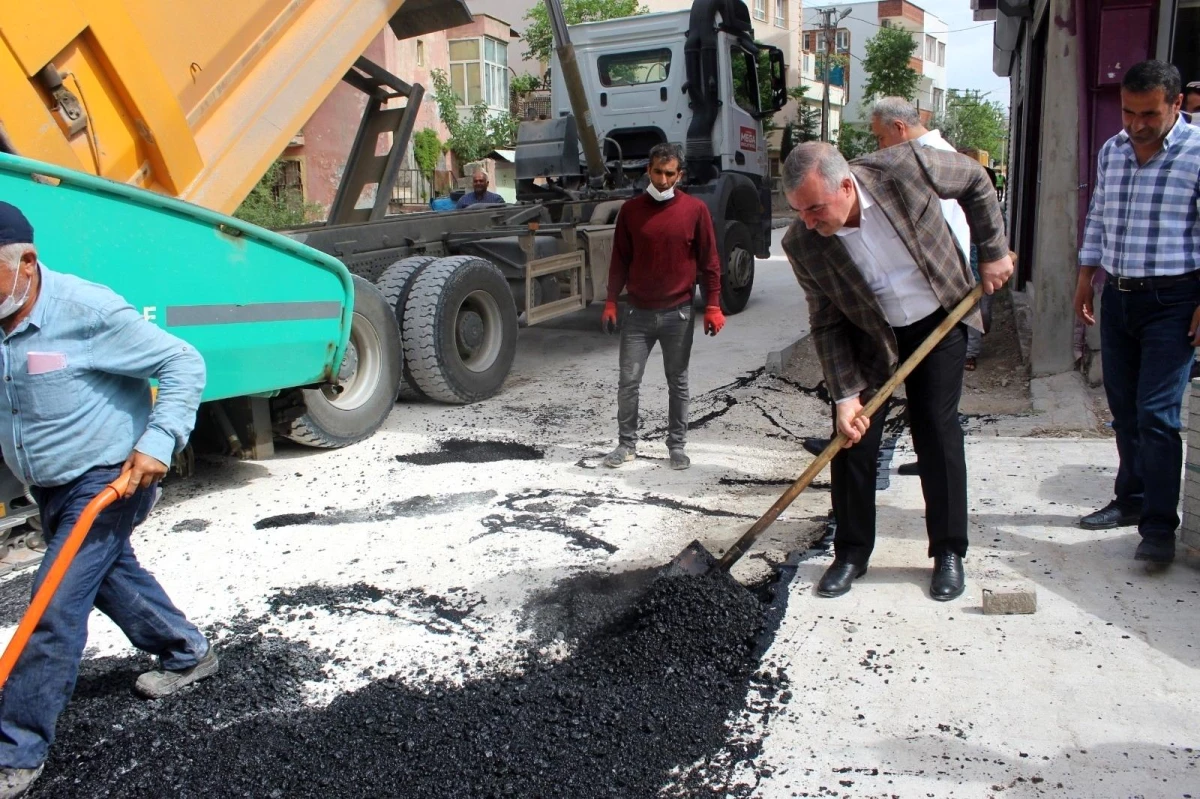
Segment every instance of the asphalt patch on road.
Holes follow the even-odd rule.
[[[362,582],[348,585],[313,584],[279,591],[269,598],[267,603],[272,614],[289,622],[312,619],[317,608],[333,615],[363,614],[390,617],[421,625],[430,632],[441,635],[462,634],[473,636],[476,631],[464,628],[464,623],[486,600],[462,587],[452,587],[441,594],[430,593],[418,587],[401,590],[387,590]]]
[[[544,451],[528,445],[514,442],[500,441],[480,441],[465,439],[450,439],[440,443],[437,451],[397,455],[396,460],[403,463],[426,466],[453,463],[485,463],[512,460],[539,460],[544,458]]]
[[[350,797],[386,795],[412,797],[628,797],[717,795],[750,796],[755,786],[757,743],[730,739],[744,713],[763,714],[764,697],[774,696],[785,675],[760,671],[758,656],[772,639],[787,593],[783,582],[753,594],[722,573],[704,577],[634,581],[638,602],[611,619],[597,606],[568,657],[553,661],[531,653],[516,671],[481,676],[464,672],[462,680],[412,687],[395,677],[378,680],[323,707],[299,707],[302,681],[323,679],[322,662],[333,656],[276,637],[244,633],[221,648],[222,673],[157,704],[132,698],[129,688],[142,663],[129,658],[86,662],[77,695],[59,724],[60,737],[32,796],[79,797]],[[628,592],[616,589],[612,601],[626,601]]]
[[[404,518],[421,517],[455,512],[487,502],[496,496],[496,492],[490,491],[466,492],[434,496],[422,495],[388,503],[381,507],[278,514],[258,520],[254,525],[255,529],[274,529],[293,526],[312,525],[331,526],[349,523],[378,522]]]

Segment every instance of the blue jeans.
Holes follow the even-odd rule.
[[[618,413],[619,443],[634,448],[637,441],[639,396],[640,384],[648,358],[656,342],[661,344],[669,396],[667,449],[683,448],[686,442],[689,401],[688,370],[694,333],[694,309],[690,301],[674,308],[647,310],[630,307],[626,312],[621,332],[619,364]]]
[[[0,700],[0,767],[36,768],[46,759],[58,718],[72,694],[86,641],[88,617],[93,606],[109,616],[138,648],[160,658],[163,668],[175,670],[190,668],[207,652],[208,644],[203,634],[174,606],[154,577],[139,564],[130,545],[131,531],[147,517],[154,500],[154,490],[141,490],[128,500],[119,500],[98,516],[5,685]],[[120,466],[94,468],[64,486],[32,489],[40,507],[47,549],[32,588],[36,592],[86,504],[120,473]]]
[[[1101,347],[1104,383],[1113,422],[1120,463],[1115,484],[1115,500],[1124,511],[1141,511],[1139,533],[1147,538],[1173,538],[1180,521],[1177,511],[1183,455],[1181,433],[1181,403],[1194,353],[1188,333],[1192,316],[1200,301],[1200,281],[1192,281],[1154,290],[1118,292],[1113,280],[1106,281],[1102,296]]]

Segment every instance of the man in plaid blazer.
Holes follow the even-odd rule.
[[[1003,286],[1013,272],[996,193],[981,165],[965,156],[908,143],[884,149],[848,164],[832,145],[813,142],[795,147],[784,165],[784,191],[797,216],[782,243],[808,301],[812,334],[835,407],[835,425],[851,442],[831,463],[834,514],[837,521],[835,560],[818,585],[819,596],[838,596],[848,591],[854,579],[865,574],[874,543],[876,463],[882,432],[883,410],[870,419],[858,416],[865,403],[973,287],[973,276],[945,221],[939,199],[957,199],[962,206],[979,250],[981,281],[988,295]],[[930,596],[947,601],[961,595],[965,582],[962,561],[967,549],[966,464],[958,410],[966,344],[965,327],[959,324],[905,381],[909,416],[926,505],[929,556],[935,559]],[[975,308],[963,322],[981,330],[981,315]]]

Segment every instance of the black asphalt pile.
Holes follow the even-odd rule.
[[[650,797],[669,784],[678,796],[718,790],[722,795],[748,795],[752,786],[709,785],[706,781],[731,772],[718,766],[730,734],[729,720],[738,718],[757,689],[756,656],[773,632],[776,614],[757,596],[720,574],[704,577],[635,581],[641,600],[611,622],[599,607],[583,614],[602,626],[581,636],[569,657],[555,663],[531,654],[522,673],[482,676],[462,671],[462,683],[414,687],[392,677],[339,697],[326,707],[297,709],[298,685],[303,679],[320,679],[320,661],[333,656],[255,633],[222,650],[222,674],[161,703],[139,703],[128,691],[136,672],[132,661],[89,663],[76,700],[60,724],[60,739],[34,796],[182,797],[246,796],[281,797]],[[606,591],[597,587],[588,603],[603,604]],[[754,758],[752,745],[739,749],[738,760]],[[363,600],[375,594],[362,588]]]
[[[396,456],[396,461],[417,465],[434,465],[450,463],[484,463],[511,460],[539,460],[544,458],[544,453],[540,449],[521,443],[502,441],[480,441],[465,439],[451,439],[440,442],[438,451],[416,453]]]
[[[36,570],[31,569],[0,583],[0,626],[15,625],[19,623],[31,599],[33,580]]]

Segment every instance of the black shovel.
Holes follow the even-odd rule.
[[[848,440],[845,434],[839,432],[822,452],[780,497],[719,560],[696,540],[690,544],[664,568],[662,576],[702,575],[717,569],[727,571],[744,555],[759,537],[815,478],[835,456]],[[899,367],[886,383],[868,402],[859,415],[869,418],[879,410],[902,382],[979,301],[983,293],[983,285],[976,285],[912,354]]]

